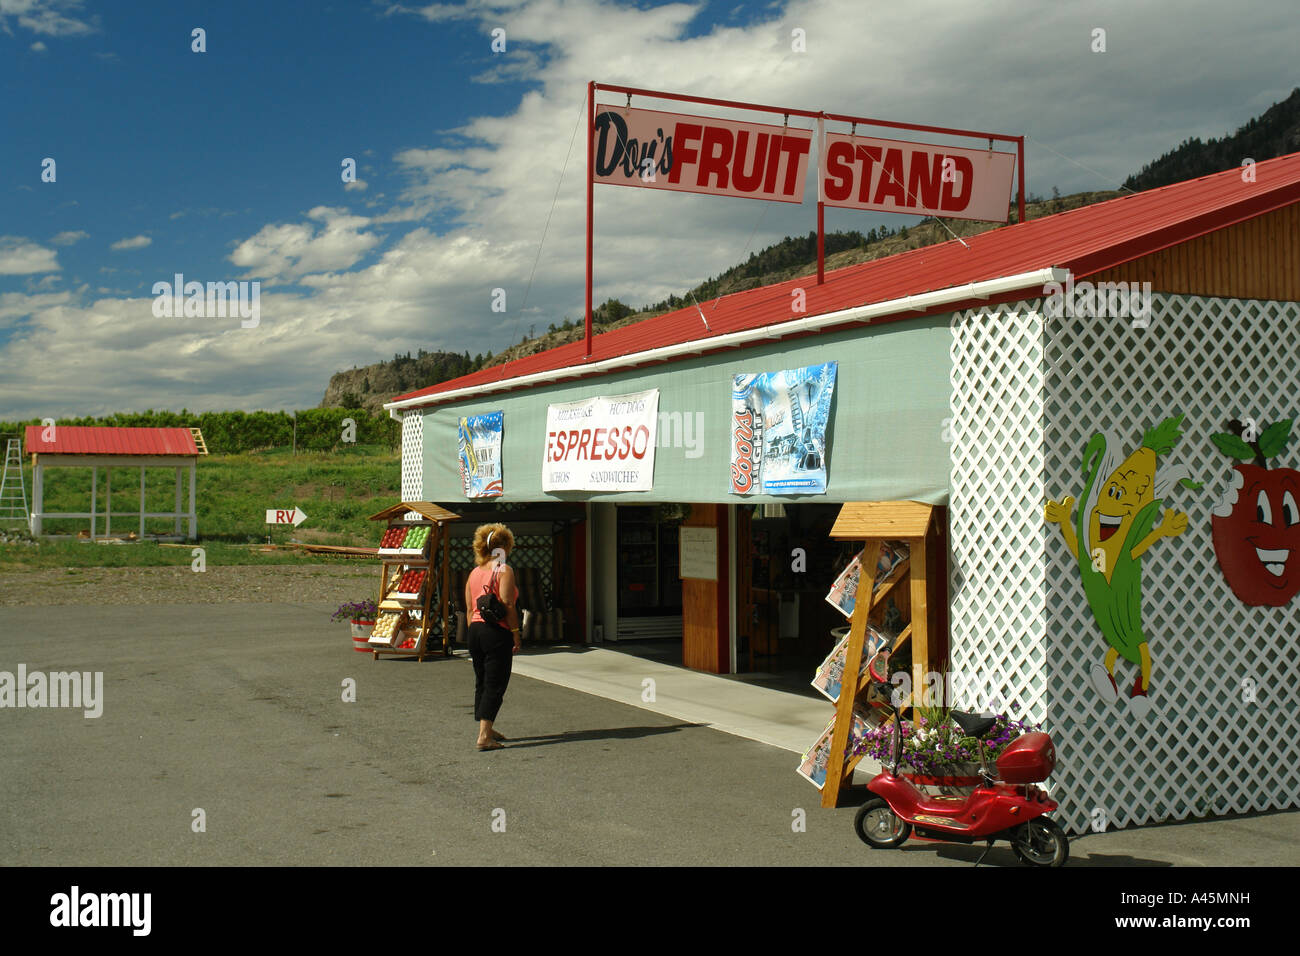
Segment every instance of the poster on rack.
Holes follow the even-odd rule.
[[[826,434],[838,363],[831,363],[775,372],[735,375],[733,385],[733,405],[731,429],[731,492],[735,494],[825,494],[827,483]]]
[[[615,396],[602,396],[571,403],[548,405],[541,489],[546,492],[577,491],[619,492],[652,490],[658,414],[658,388],[642,392]]]
[[[861,571],[861,558],[865,550],[858,553],[839,575],[824,599],[838,610],[847,618],[851,618],[856,604],[856,597]],[[908,555],[908,545],[902,542],[881,542],[872,596],[892,576],[894,571]]]
[[[501,456],[503,428],[503,410],[482,415],[460,417],[458,431],[459,465],[464,496],[470,499],[502,496],[503,490],[503,480]]]
[[[820,790],[825,786],[836,717],[832,718],[819,737],[801,757],[797,772]],[[879,711],[875,711],[871,708],[855,704],[844,756],[845,763],[865,750],[868,745],[866,734],[880,723]]]
[[[858,680],[868,675],[875,681],[888,681],[888,660],[895,639],[879,628],[869,625],[865,637]],[[811,685],[833,702],[838,702],[846,663],[849,634],[845,633],[818,669]]]

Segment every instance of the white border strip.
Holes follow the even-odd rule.
[[[1054,282],[1065,282],[1069,270],[1049,267],[1033,271],[934,291],[760,327],[628,354],[587,365],[575,365],[388,403],[383,406],[395,420],[401,410],[436,405],[505,390],[510,390],[611,371],[616,369],[724,348],[735,347],[762,339],[776,339],[789,335],[853,321],[867,321],[905,311],[925,312],[953,302],[980,299]]]

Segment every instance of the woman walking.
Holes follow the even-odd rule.
[[[514,545],[513,534],[503,523],[481,525],[474,533],[473,545],[477,566],[468,576],[465,598],[470,620],[468,646],[475,673],[474,717],[479,723],[477,747],[480,751],[502,749],[501,741],[507,739],[493,728],[512,670],[512,657],[521,647],[517,607],[517,586],[513,571],[505,562]],[[478,607],[479,598],[488,594],[495,594],[506,611],[497,624],[484,621]]]

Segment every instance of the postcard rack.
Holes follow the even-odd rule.
[[[911,501],[894,502],[860,502],[844,504],[829,535],[832,539],[863,542],[864,551],[846,652],[842,688],[838,698],[825,779],[821,792],[821,806],[832,808],[838,805],[842,789],[852,781],[853,771],[863,755],[847,757],[854,706],[869,694],[870,676],[861,673],[868,624],[879,624],[892,597],[904,623],[894,642],[892,653],[910,644],[913,675],[913,700],[924,687],[925,675],[940,661],[928,602],[927,555],[941,531],[934,507]],[[885,541],[903,541],[910,554],[892,571],[879,590],[875,589],[876,570],[881,547]],[[904,709],[913,701],[906,701],[900,709]]]

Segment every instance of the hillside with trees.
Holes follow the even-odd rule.
[[[1300,150],[1300,88],[1296,88],[1287,99],[1270,107],[1264,114],[1251,120],[1232,134],[1219,139],[1190,138],[1173,150],[1147,165],[1125,182],[1125,187],[1134,191],[1141,191],[1211,174],[1239,166],[1248,158],[1260,162]]]

